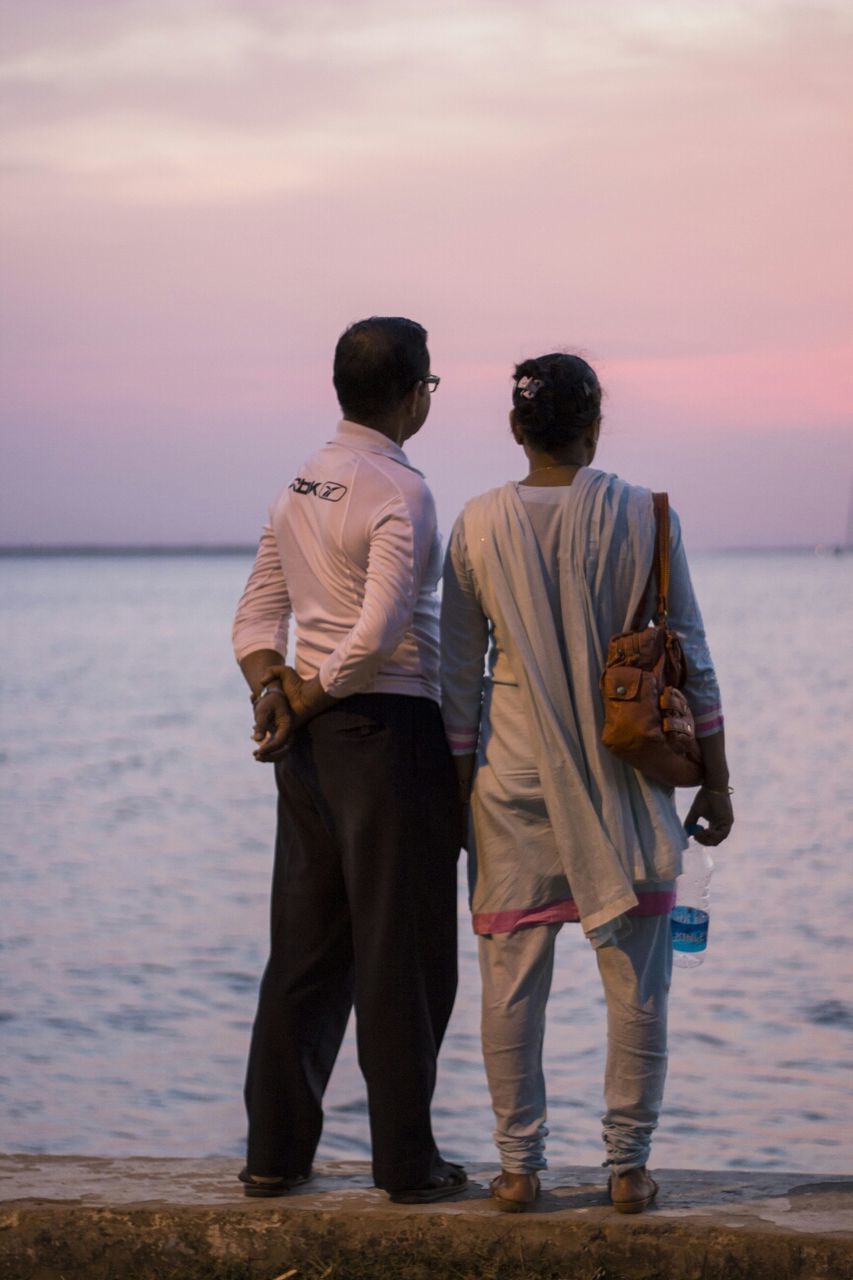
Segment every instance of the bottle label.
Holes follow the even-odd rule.
[[[699,952],[706,949],[709,923],[709,913],[700,909],[677,905],[671,912],[671,925],[673,948],[678,951],[687,952]]]

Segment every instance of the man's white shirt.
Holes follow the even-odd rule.
[[[337,698],[358,692],[383,692],[440,698],[437,587],[441,572],[441,549],[433,499],[421,473],[412,467],[402,449],[378,431],[343,419],[334,438],[310,457],[271,508],[254,564],[234,620],[233,641],[237,661],[262,648],[286,654],[290,619],[296,619],[296,669],[305,680],[318,674],[324,690]]]

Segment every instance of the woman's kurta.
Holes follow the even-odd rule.
[[[472,799],[471,898],[476,933],[508,932],[525,924],[578,919],[595,946],[622,930],[626,913],[656,914],[668,908],[686,840],[671,793],[613,757],[600,742],[604,711],[598,684],[610,635],[628,630],[641,606],[651,615],[654,597],[648,586],[655,538],[651,492],[591,468],[580,468],[571,486],[537,487],[508,484],[469,501],[454,527],[446,559],[442,611],[442,690],[445,725],[454,754],[478,751]],[[701,736],[722,728],[718,688],[688,570],[676,514],[671,512],[670,626],[680,634],[689,672],[686,692]]]

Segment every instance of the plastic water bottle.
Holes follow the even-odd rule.
[[[700,844],[693,843],[688,846],[683,855],[683,870],[676,883],[676,904],[671,913],[671,925],[673,945],[673,963],[680,968],[695,968],[703,963],[707,943],[709,919],[710,882],[714,864],[708,849]]]

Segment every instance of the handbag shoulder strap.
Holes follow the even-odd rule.
[[[670,528],[668,496],[667,492],[653,493],[653,510],[655,522],[655,539],[652,563],[641,601],[630,630],[636,631],[644,628],[648,620],[642,616],[643,604],[648,597],[653,582],[657,584],[655,619],[656,623],[666,623],[668,612],[668,597],[670,573]]]
[[[657,583],[657,605],[656,616],[658,620],[665,623],[668,615],[668,598],[670,574],[670,529],[668,495],[666,492],[653,493],[653,501],[656,529],[655,548],[652,572]]]

